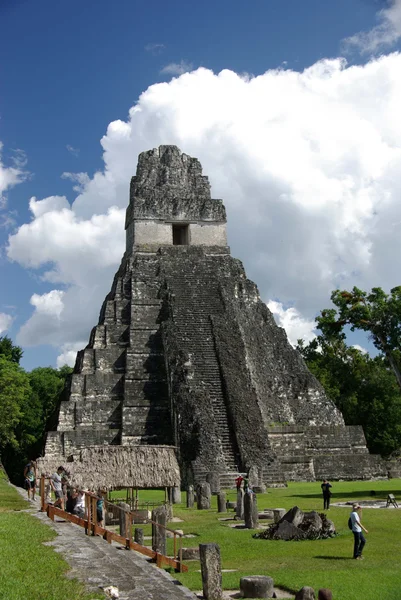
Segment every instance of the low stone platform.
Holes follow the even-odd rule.
[[[111,545],[101,538],[96,536],[86,536],[83,529],[71,523],[57,519],[53,523],[45,513],[40,512],[40,503],[36,501],[31,503],[32,509],[27,511],[54,529],[59,536],[46,544],[54,547],[55,551],[61,553],[72,569],[68,574],[69,577],[74,577],[86,584],[89,589],[96,590],[112,585],[118,587],[121,600],[186,600],[195,600],[196,596],[172,577],[165,571],[148,562],[143,556],[133,551],[128,551],[115,544]],[[25,499],[27,493],[20,488],[16,488]]]

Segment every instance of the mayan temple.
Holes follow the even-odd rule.
[[[285,480],[346,479],[370,478],[385,475],[380,458],[369,455],[361,427],[346,427],[341,414],[309,371],[298,352],[291,347],[283,329],[277,326],[266,304],[261,301],[256,285],[247,279],[241,262],[231,256],[226,237],[226,212],[222,201],[211,198],[210,186],[198,160],[182,153],[176,146],[162,146],[140,154],[136,175],[131,179],[130,200],[126,215],[126,251],[101,310],[98,324],[93,328],[88,345],[78,353],[68,397],[61,404],[57,429],[48,433],[44,458],[77,461],[90,449],[133,454],[146,448],[155,453],[168,451],[174,454],[183,483],[203,480],[208,473],[218,473],[233,481],[233,473],[255,470],[261,483],[279,483]]]

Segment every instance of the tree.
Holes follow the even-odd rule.
[[[8,336],[0,337],[0,356],[4,356],[8,360],[17,364],[19,364],[23,354],[22,350],[19,346],[15,346],[12,341]]]
[[[298,344],[298,348],[309,368],[323,386],[328,396],[342,412],[346,425],[362,425],[370,451],[387,456],[401,446],[401,397],[395,376],[385,357],[381,355],[373,358],[352,347],[347,346],[344,333],[340,331],[332,334],[330,329],[330,334],[326,335],[322,333],[315,339],[306,345],[300,340]]]
[[[66,379],[73,370],[68,367],[64,367],[59,370],[49,367],[41,367],[34,369],[29,373],[25,373],[16,365],[8,361],[8,363],[21,371],[25,377],[28,392],[18,399],[18,418],[14,418],[12,426],[12,436],[5,445],[2,453],[3,463],[11,480],[17,483],[21,483],[23,468],[28,459],[34,459],[42,452],[49,420],[57,411]]]
[[[18,447],[18,441],[15,434],[15,430],[23,415],[22,407],[29,397],[30,393],[29,379],[21,367],[13,361],[7,359],[4,355],[0,355],[0,451],[4,449],[7,445],[13,448]]]
[[[401,388],[401,285],[392,289],[389,296],[380,288],[375,288],[369,293],[354,287],[351,292],[336,290],[332,292],[331,299],[336,308],[322,311],[321,316],[317,318],[318,328],[326,335],[344,339],[343,329],[345,325],[349,325],[352,331],[358,329],[368,332],[375,346],[386,358],[395,375],[399,387]]]

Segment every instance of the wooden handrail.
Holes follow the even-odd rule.
[[[155,551],[132,540],[132,530],[133,518],[135,511],[130,511],[120,506],[110,503],[106,499],[102,498],[105,502],[117,508],[125,513],[125,521],[127,537],[125,538],[120,535],[97,524],[97,512],[96,503],[101,497],[92,492],[85,491],[85,519],[69,513],[47,502],[46,501],[46,489],[45,482],[46,478],[43,474],[40,479],[41,510],[46,513],[53,522],[56,515],[84,528],[87,535],[100,535],[109,543],[115,541],[124,545],[128,549],[132,549],[149,557],[156,561],[157,566],[161,567],[164,563],[170,566],[181,572],[188,572],[188,567],[182,563],[182,534],[150,519],[146,519],[148,523],[154,524],[174,534],[174,557],[170,558]],[[179,537],[179,557],[177,561],[176,536]]]

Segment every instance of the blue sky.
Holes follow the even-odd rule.
[[[248,1],[226,0],[195,2],[177,0],[167,4],[158,0],[148,3],[126,0],[87,2],[3,0],[0,4],[0,136],[3,168],[15,167],[21,172],[19,184],[5,186],[0,233],[0,313],[9,317],[7,334],[24,346],[24,366],[29,369],[39,365],[56,364],[56,356],[71,351],[74,341],[71,336],[65,349],[62,327],[57,334],[43,333],[39,322],[27,335],[20,329],[31,318],[34,308],[30,300],[33,294],[41,297],[55,289],[61,293],[48,299],[62,304],[67,299],[61,295],[77,284],[68,277],[42,280],[51,265],[51,255],[36,261],[34,266],[28,262],[41,249],[28,238],[12,255],[7,249],[9,235],[22,234],[21,227],[33,223],[28,200],[33,196],[40,200],[53,196],[65,196],[71,204],[77,195],[73,190],[71,178],[60,178],[63,173],[87,173],[90,180],[96,171],[104,172],[103,148],[99,143],[111,121],[127,122],[129,109],[138,103],[141,94],[157,83],[165,82],[166,88],[152,88],[160,99],[165,90],[173,90],[172,77],[185,81],[182,71],[193,71],[203,67],[218,75],[223,69],[250,78],[278,68],[284,73],[301,72],[323,60],[347,56],[348,68],[361,66],[400,49],[397,19],[399,3],[362,0],[327,2],[320,0],[256,0]],[[231,245],[234,254],[243,258],[249,275],[256,280],[266,301],[272,299],[280,304],[284,312],[293,305],[309,323],[320,307],[301,298],[284,282],[274,291],[274,276],[270,287],[260,279],[269,280],[269,263],[262,258],[272,253],[262,245],[266,234],[246,245],[234,242],[239,231],[233,224]],[[132,155],[124,158],[135,172],[137,151],[146,150],[155,142],[166,143],[164,125],[160,123],[160,111],[154,105],[154,128],[146,121],[146,131],[133,147]],[[76,343],[86,340],[102,301],[103,287],[93,300],[97,305],[76,328]],[[198,148],[202,162],[207,162],[207,147],[201,147],[197,133],[188,134],[188,146]],[[352,43],[344,41],[361,32],[373,32],[380,39],[367,49],[368,37]],[[223,191],[226,204],[231,190],[208,170],[213,186]],[[175,107],[172,95],[167,114],[185,114],[184,97]],[[90,197],[91,214],[105,214],[108,208],[103,204],[97,211],[96,200]],[[375,285],[374,273],[381,273],[380,265],[375,265],[372,273],[361,281]],[[347,266],[346,284],[355,283],[350,275],[352,270],[358,274],[364,268],[357,265],[354,270]],[[323,269],[327,291],[341,280],[339,273],[328,282]],[[257,176],[250,174],[247,190],[257,190]],[[232,209],[233,223],[241,221],[237,200]],[[114,258],[103,275],[109,277],[116,267]],[[359,88],[353,103],[364,102],[364,95]],[[178,125],[171,135],[186,140]],[[129,199],[125,198],[115,204],[122,209]],[[117,158],[113,136],[108,134],[108,138]],[[380,284],[392,283],[390,273]],[[80,253],[67,260],[80,262]],[[370,83],[373,75],[361,70]],[[345,260],[338,249],[337,263]],[[385,75],[392,82],[389,65]],[[324,74],[310,76],[323,81]],[[164,111],[168,101],[160,101]],[[196,85],[194,76],[188,86]],[[368,118],[376,122],[370,111]]]

